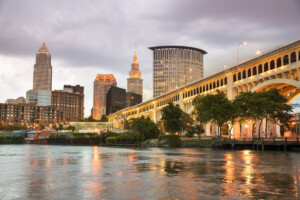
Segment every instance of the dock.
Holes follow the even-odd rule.
[[[262,150],[260,151],[268,150],[293,151],[300,150],[300,139],[298,138],[289,138],[285,137],[283,138],[250,138],[234,139],[236,138],[230,139],[225,138],[223,139],[213,139],[213,148],[228,149],[243,149]]]

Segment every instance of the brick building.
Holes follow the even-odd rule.
[[[62,122],[68,122],[72,121],[75,122],[79,121],[84,118],[84,87],[78,85],[76,86],[64,86],[64,90],[58,90],[52,91],[51,100],[51,105],[55,107],[56,107],[58,114],[58,120]]]
[[[57,115],[56,108],[53,106],[40,106],[29,104],[6,104],[0,103],[0,117],[1,123],[18,124],[24,123],[25,124],[34,124],[32,123],[46,124],[57,123]]]

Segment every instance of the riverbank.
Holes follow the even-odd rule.
[[[225,149],[240,150],[238,149],[258,150],[262,151],[266,150],[285,151],[300,151],[300,140],[297,138],[273,138],[257,140],[258,139],[247,139],[239,140],[231,139],[233,140],[225,139],[214,139],[202,138],[204,139],[182,137],[172,141],[165,138],[156,139],[152,139],[142,142],[136,142],[128,143],[124,142],[110,143],[106,143],[106,141],[98,137],[86,138],[47,138],[32,140],[27,140],[22,136],[16,136],[12,137],[1,137],[0,144],[28,144],[51,145],[80,146],[95,146],[118,147],[141,147],[145,148],[152,147],[170,147],[193,148],[204,148]]]

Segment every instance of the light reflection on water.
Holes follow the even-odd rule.
[[[164,149],[154,148],[150,149],[118,148],[78,146],[16,145],[0,145],[0,199],[271,199],[275,198],[282,199],[297,199],[299,195],[299,169],[300,164],[299,153],[263,152],[246,150],[240,151],[225,151],[206,149],[190,149],[186,148],[170,149]]]

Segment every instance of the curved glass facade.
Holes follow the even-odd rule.
[[[206,54],[206,52],[202,50],[193,48],[185,47],[177,47],[168,46],[166,47],[152,47],[149,49],[153,50],[153,97],[156,97],[173,90],[183,86],[200,79],[203,78],[203,54]]]

